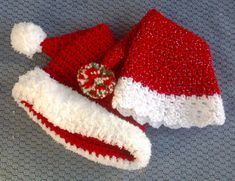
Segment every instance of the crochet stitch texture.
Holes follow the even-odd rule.
[[[103,65],[113,68],[117,62],[123,61],[123,65],[120,77],[116,86],[112,106],[126,116],[131,116],[141,124],[149,123],[152,126],[157,128],[162,125],[172,128],[179,128],[184,127],[188,128],[193,126],[202,127],[216,124],[220,125],[224,123],[225,118],[222,100],[220,92],[212,64],[212,60],[209,47],[204,39],[187,30],[168,19],[154,9],[146,14],[139,23],[134,26],[114,47],[105,57]]]

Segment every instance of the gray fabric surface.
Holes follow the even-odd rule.
[[[178,1],[111,1],[107,0],[93,1],[37,1],[26,0],[22,1],[8,0],[0,0],[0,180],[129,180],[235,180],[235,113],[234,109],[235,69],[235,0],[188,1],[184,0]],[[101,22],[107,23],[118,38],[143,16],[147,10],[154,7],[179,24],[201,36],[207,40],[210,46],[213,58],[213,63],[222,93],[227,118],[225,124],[219,127],[211,126],[201,129],[196,128],[172,130],[162,127],[158,129],[147,128],[147,134],[153,144],[150,164],[143,170],[130,172],[100,165],[95,163],[64,149],[62,145],[56,144],[38,125],[31,121],[23,110],[16,105],[11,96],[11,90],[18,77],[37,65],[41,66],[49,61],[43,54],[37,54],[32,61],[14,52],[9,43],[9,36],[13,24],[22,21],[31,21],[42,26],[49,36],[53,36],[83,28],[89,27]]]

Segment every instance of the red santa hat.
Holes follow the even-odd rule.
[[[156,128],[162,125],[172,128],[179,128],[183,127],[188,128],[193,126],[202,127],[209,125],[222,125],[225,120],[225,115],[219,88],[217,82],[213,68],[210,50],[205,40],[178,25],[165,17],[154,9],[148,12],[139,23],[134,26],[131,31],[124,36],[105,57],[103,64],[110,69],[115,66],[118,62],[123,61],[124,64],[115,90],[112,102],[112,106],[125,116],[131,116],[141,124],[147,123]]]
[[[37,67],[23,75],[19,79],[12,90],[12,94],[16,102],[27,112],[29,116],[43,128],[53,139],[62,144],[69,150],[73,151],[89,159],[102,164],[113,166],[118,168],[131,170],[143,168],[148,164],[151,153],[151,144],[144,131],[144,127],[136,122],[130,117],[124,117],[116,110],[112,108],[111,103],[113,95],[108,91],[105,98],[101,99],[93,99],[85,96],[79,88],[85,85],[79,85],[78,79],[82,79],[84,71],[78,72],[84,65],[90,76],[95,76],[97,69],[101,70],[107,80],[111,82],[109,87],[113,88],[113,74],[101,67],[97,63],[104,59],[104,55],[115,43],[111,32],[107,26],[103,24],[98,25],[89,29],[76,32],[52,38],[46,38],[46,35],[40,27],[32,23],[19,23],[13,27],[11,35],[11,43],[14,49],[20,53],[24,54],[31,58],[37,52],[45,52],[51,59],[48,65],[42,68]],[[116,69],[113,70],[117,78]]]

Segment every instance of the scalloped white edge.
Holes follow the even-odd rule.
[[[12,95],[19,106],[24,108],[32,119],[38,123],[54,140],[64,145],[66,149],[73,151],[93,161],[106,165],[112,166],[123,169],[132,170],[143,168],[148,164],[151,154],[151,144],[145,133],[137,127],[107,111],[107,110],[94,102],[79,94],[75,91],[51,78],[48,74],[39,68],[37,66],[35,69],[28,72],[24,75],[19,77],[19,81],[15,85],[12,91]],[[78,133],[88,137],[94,137],[108,144],[119,146],[121,148],[123,147],[131,153],[135,157],[134,161],[129,161],[114,157],[104,156],[100,155],[97,157],[95,153],[89,154],[88,152],[67,143],[58,135],[51,131],[43,125],[21,104],[20,100],[24,100],[33,105],[33,109],[37,112],[40,113],[55,125],[72,133]]]
[[[220,125],[224,124],[225,120],[225,115],[222,100],[220,95],[216,94],[212,96],[203,96],[199,97],[195,96],[183,96],[167,95],[161,94],[151,90],[147,87],[144,87],[141,83],[135,82],[132,78],[124,77],[119,78],[119,79],[114,92],[114,96],[112,102],[112,106],[119,111],[122,115],[127,116],[132,116],[135,120],[141,124],[149,123],[153,128],[158,128],[162,125],[171,128],[175,129],[180,128],[189,128],[193,126],[202,128],[208,125]]]

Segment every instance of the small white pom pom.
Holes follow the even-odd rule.
[[[15,24],[12,30],[11,35],[11,44],[14,49],[18,52],[22,54],[24,54],[30,58],[36,53],[42,51],[42,47],[40,45],[41,42],[45,39],[47,35],[46,34],[42,29],[41,27],[30,22],[20,22],[22,23]]]

